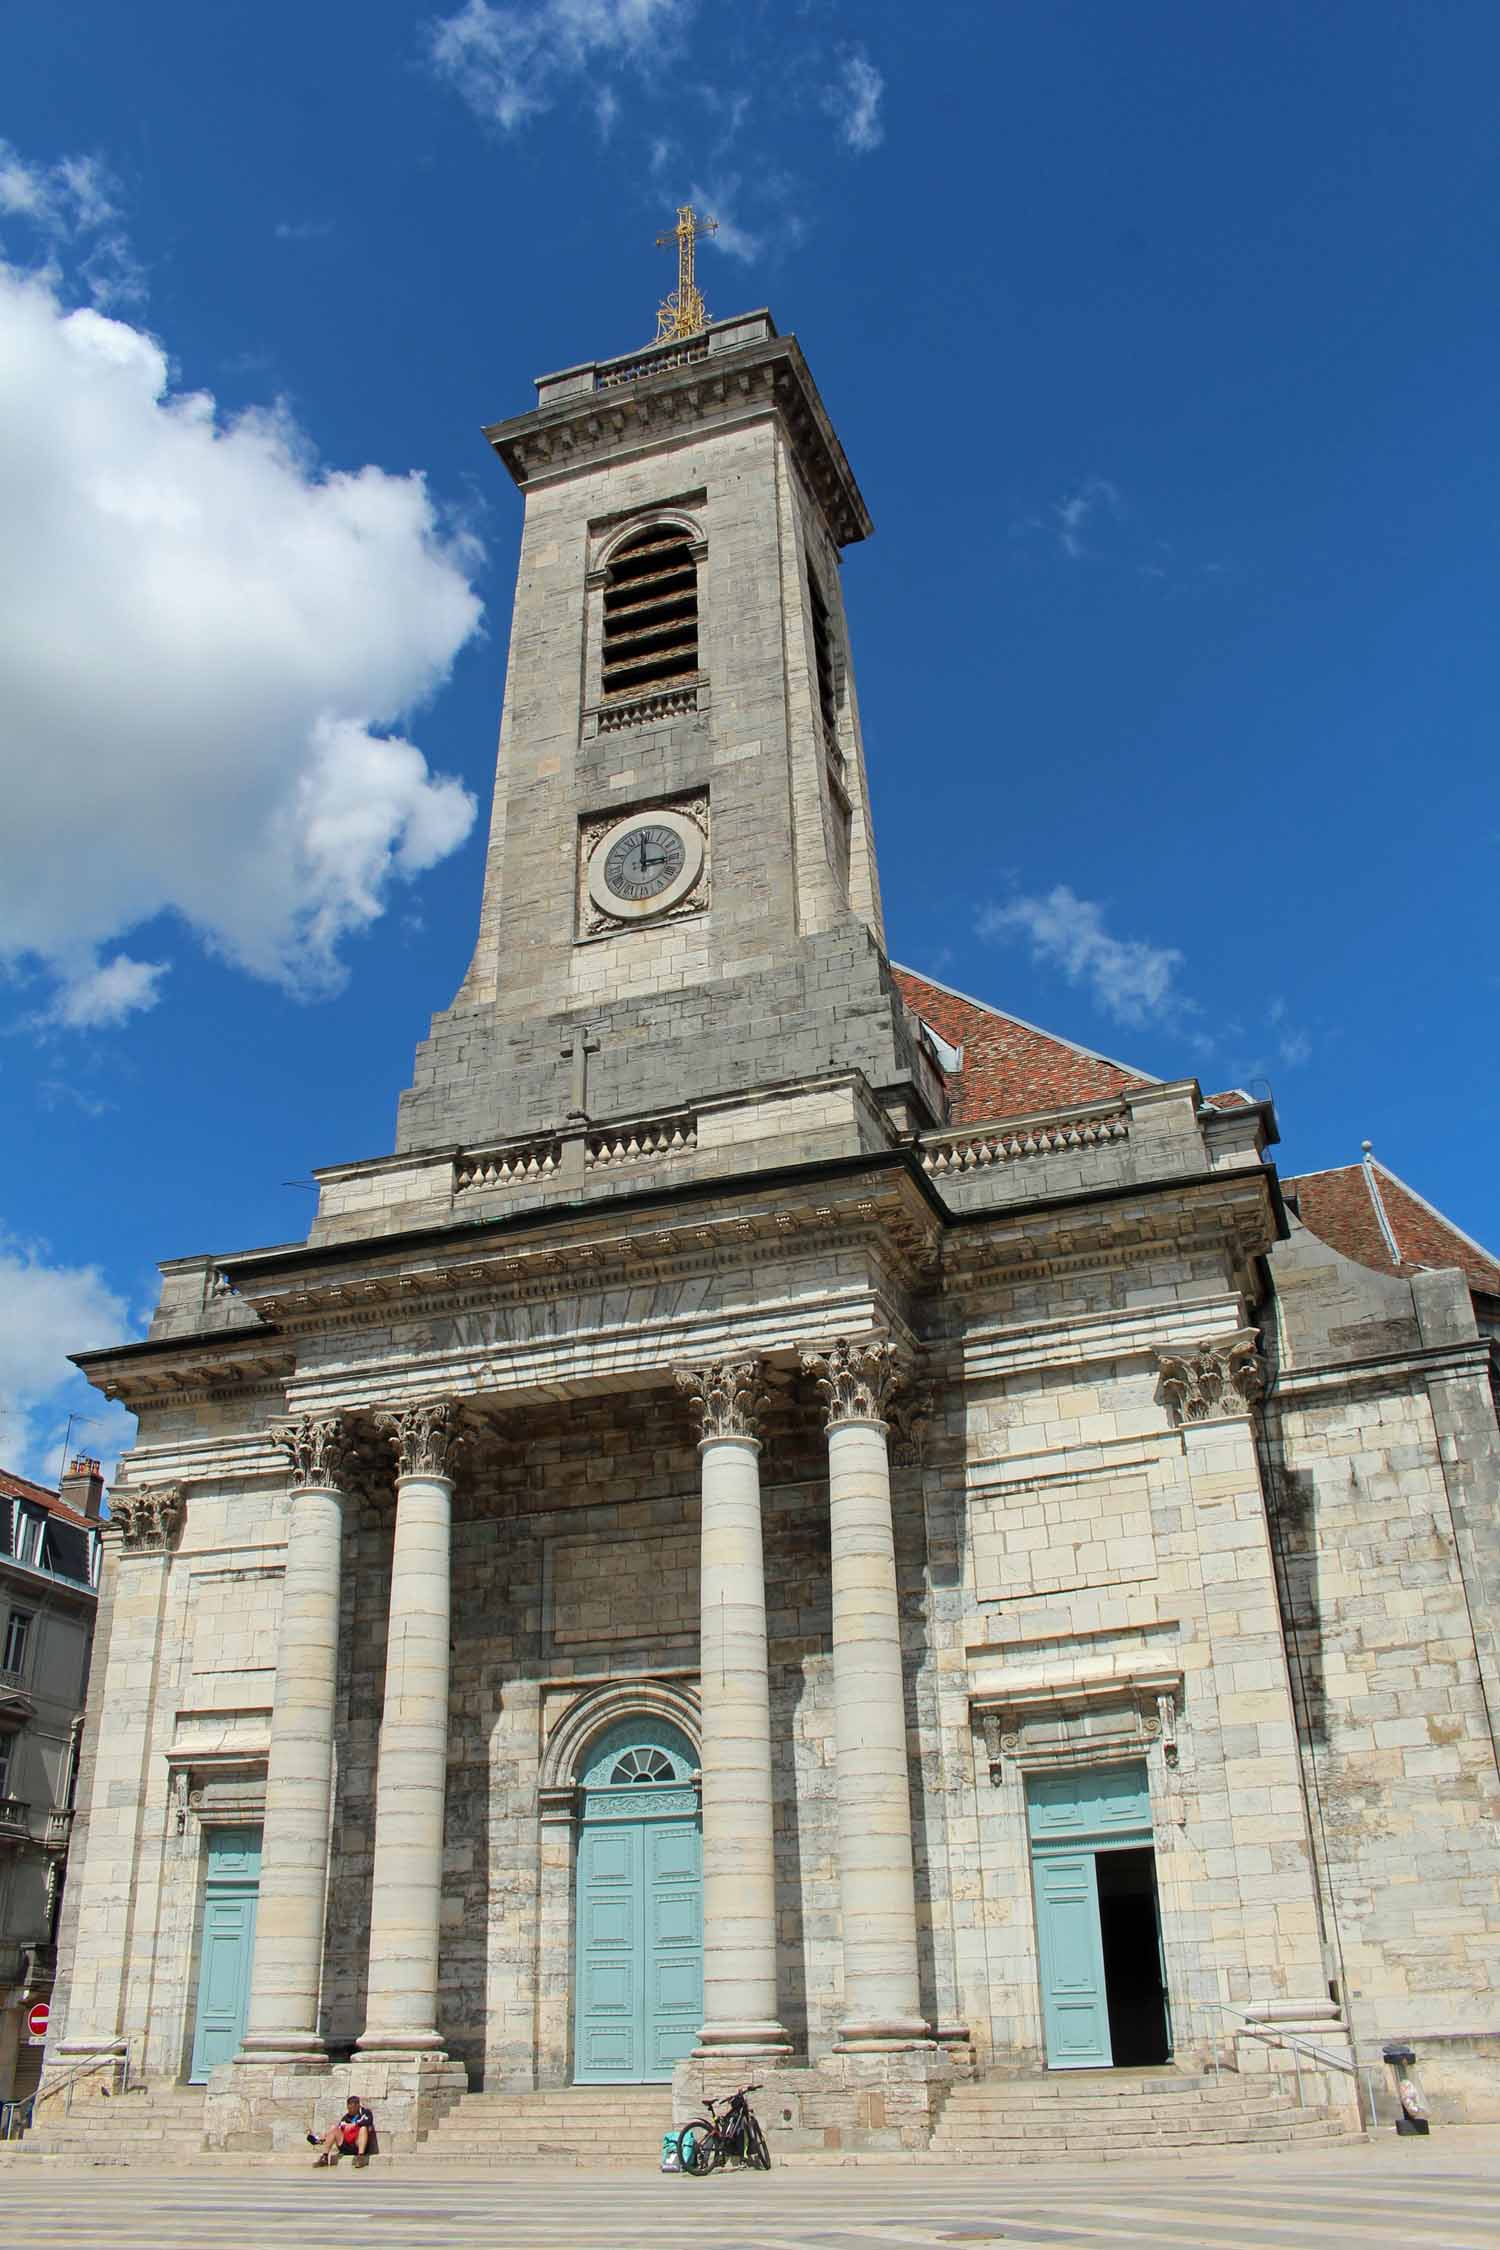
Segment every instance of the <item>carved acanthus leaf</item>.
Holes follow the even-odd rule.
[[[396,1449],[398,1477],[411,1476],[448,1477],[450,1457],[463,1440],[456,1401],[442,1399],[422,1401],[379,1414],[378,1425]]]
[[[305,1415],[289,1421],[274,1432],[275,1443],[287,1456],[291,1466],[290,1481],[294,1489],[309,1488],[340,1489],[350,1449],[349,1432],[341,1418]]]
[[[840,1337],[823,1353],[804,1351],[801,1355],[802,1370],[813,1375],[825,1400],[826,1422],[829,1429],[850,1420],[885,1421],[895,1394],[903,1379],[903,1369],[894,1345],[884,1337],[852,1342]]]
[[[758,1439],[759,1419],[765,1404],[761,1363],[752,1359],[733,1362],[717,1362],[694,1368],[681,1367],[674,1370],[675,1386],[687,1396],[691,1409],[699,1420],[704,1441],[733,1437]]]
[[[1158,1354],[1161,1393],[1175,1424],[1180,1426],[1249,1413],[1263,1392],[1265,1374],[1258,1353],[1258,1330],[1246,1327],[1227,1336],[1206,1340],[1184,1355]]]
[[[135,1489],[117,1487],[111,1496],[110,1519],[118,1526],[122,1547],[127,1551],[168,1551],[175,1545],[185,1520],[186,1498],[182,1484],[172,1483]]]
[[[933,1392],[929,1385],[918,1385],[892,1400],[886,1409],[891,1435],[891,1461],[897,1467],[921,1467],[925,1459],[927,1438],[933,1419]]]

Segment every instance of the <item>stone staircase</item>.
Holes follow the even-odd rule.
[[[106,2095],[97,2083],[84,2078],[71,2090],[43,2104],[37,2120],[18,2141],[7,2144],[6,2155],[16,2163],[38,2163],[53,2157],[94,2164],[172,2166],[191,2162],[202,2153],[204,2087],[161,2085],[136,2087],[123,2094]]]
[[[522,2093],[470,2093],[462,2097],[424,2138],[408,2164],[457,2167],[539,2165],[588,2169],[655,2169],[659,2165],[662,2136],[674,2123],[670,2085],[622,2085],[568,2088]]]
[[[1028,2078],[991,2078],[958,2084],[948,2096],[934,2132],[930,2153],[948,2162],[996,2165],[1050,2161],[1083,2162],[1247,2144],[1282,2146],[1347,2138],[1347,2127],[1326,2110],[1300,2105],[1272,2079],[1243,2080],[1234,2074],[1194,2076],[1165,2067],[1154,2070],[1072,2071]]]

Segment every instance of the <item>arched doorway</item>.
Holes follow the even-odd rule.
[[[674,2064],[692,2051],[702,2020],[702,1926],[701,1825],[692,1774],[697,1760],[685,1733],[663,1716],[640,1714],[615,1721],[594,1739],[583,1760],[576,1894],[574,2079],[580,2084],[670,2081]]]

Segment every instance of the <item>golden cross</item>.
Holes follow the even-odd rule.
[[[659,307],[657,341],[684,339],[701,333],[707,326],[709,317],[695,278],[695,247],[698,234],[712,234],[718,232],[718,221],[710,218],[700,221],[691,205],[678,208],[675,228],[656,237],[657,246],[676,244],[678,252],[678,287]]]

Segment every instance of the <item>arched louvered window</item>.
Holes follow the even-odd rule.
[[[836,752],[838,745],[838,714],[832,638],[828,609],[816,577],[809,573],[809,581],[818,699],[828,744]]]
[[[690,533],[675,525],[659,524],[634,534],[618,548],[607,566],[604,606],[602,689],[606,696],[649,690],[695,676],[699,668],[697,570]]]

